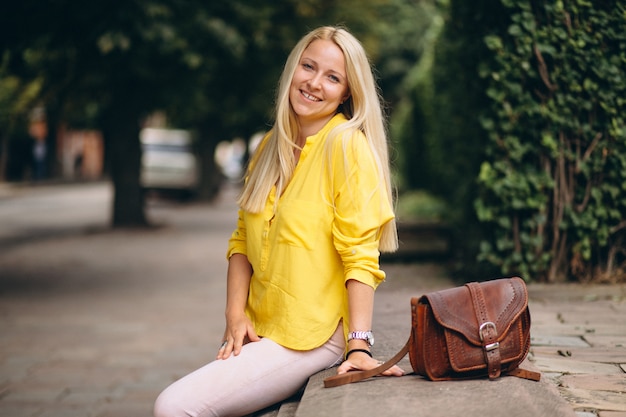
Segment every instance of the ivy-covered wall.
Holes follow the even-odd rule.
[[[442,10],[444,29],[435,41],[434,62],[422,76],[430,90],[415,89],[414,124],[409,129],[424,154],[419,157],[427,166],[427,182],[418,185],[446,198],[453,209],[452,224],[456,231],[455,244],[461,254],[459,269],[473,279],[494,275],[519,275],[528,280],[548,282],[573,281],[626,281],[626,0],[451,0]]]
[[[491,104],[481,114],[481,123],[488,135],[487,156],[481,165],[479,177],[479,195],[474,205],[481,223],[492,232],[481,244],[479,257],[500,268],[503,273],[519,273],[526,277],[543,281],[626,279],[626,45],[626,9],[622,1],[573,0],[553,1],[502,0],[510,23],[505,33],[492,33],[483,39],[493,55],[480,67],[480,76],[489,81],[486,92]]]

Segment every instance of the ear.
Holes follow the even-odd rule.
[[[348,91],[344,97],[342,99],[341,104],[342,104],[347,100],[349,99],[351,95],[349,91]]]

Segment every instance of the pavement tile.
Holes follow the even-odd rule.
[[[539,335],[533,332],[531,336],[531,346],[549,346],[572,347],[589,347],[590,345],[584,340],[579,336],[556,336],[551,334],[549,335]],[[542,327],[542,331],[546,331],[546,327]]]
[[[583,337],[599,335],[604,336],[616,336],[620,337],[626,334],[626,324],[615,324],[603,323],[601,318],[598,318],[598,322],[591,324],[578,324],[574,323],[564,324],[553,324],[543,325],[533,320],[531,325],[536,331],[540,330],[543,335]]]
[[[593,362],[613,364],[626,363],[626,349],[622,348],[581,348],[566,346],[538,346],[533,347],[533,351],[536,355],[543,356],[548,356],[567,357],[575,360]]]
[[[602,410],[598,412],[598,417],[626,417],[626,412],[616,411],[605,411]]]
[[[42,409],[42,405],[32,404],[21,404],[7,403],[1,400],[0,405],[0,416],[7,417],[37,417]]]
[[[119,368],[89,367],[84,367],[79,363],[77,364],[69,362],[62,364],[52,364],[44,368],[33,370],[25,381],[30,382],[71,386],[81,385],[86,386],[109,387],[117,383],[121,380],[133,377],[133,372],[140,372],[137,370]]]
[[[565,374],[603,374],[605,375],[616,374],[620,372],[619,368],[613,364],[593,363],[594,362],[579,361],[568,358],[559,358],[551,356],[540,356],[535,354],[533,357],[533,363],[543,372],[557,372]]]
[[[561,385],[566,388],[583,389],[598,391],[610,391],[618,393],[623,393],[626,398],[626,374],[617,374],[615,375],[563,375],[561,378]]]
[[[67,394],[58,402],[63,407],[67,406],[74,407],[80,406],[84,408],[89,408],[94,404],[107,403],[118,399],[113,394],[107,390],[79,389],[71,388],[67,390]]]
[[[542,302],[548,307],[557,303],[562,306],[564,301],[569,305],[576,305],[573,302],[605,300],[622,301],[626,300],[626,285],[622,284],[614,285],[592,284],[579,284],[573,283],[557,284],[534,283],[528,287],[530,298],[536,302]]]
[[[64,405],[58,406],[52,405],[47,407],[42,413],[37,415],[37,417],[93,417],[94,415],[93,411],[89,409],[82,407],[71,408]]]
[[[607,335],[585,334],[584,338],[591,346],[598,347],[612,347],[626,349],[626,334],[618,335]]]
[[[22,379],[26,377],[29,369],[33,364],[40,363],[41,360],[37,357],[31,356],[11,356],[7,353],[4,353],[4,359],[0,360],[0,381],[13,381]]]
[[[96,417],[153,417],[153,404],[154,400],[144,403],[113,403],[100,406],[97,410],[94,411],[92,415]]]
[[[541,309],[536,308],[530,310],[532,321],[531,326],[536,329],[540,328],[545,330],[546,334],[568,336],[581,336],[587,333],[587,328],[582,323],[563,323],[560,319],[556,318],[556,313],[551,312],[550,316],[554,315],[555,317],[540,318],[538,313]],[[543,312],[545,317],[546,312]]]
[[[569,318],[573,318],[582,323],[588,320],[594,321],[594,316],[603,316],[602,312],[609,311],[613,311],[617,314],[626,311],[626,298],[620,298],[619,300],[607,299],[602,299],[590,301],[586,300],[575,300],[565,303],[552,303],[552,305],[548,305],[544,303],[533,303],[536,304],[544,304],[546,311],[551,311],[556,312],[563,322],[567,322]],[[620,323],[619,317],[604,316],[604,319],[613,323]],[[584,288],[580,288],[579,294],[583,294]],[[611,290],[611,286],[607,286],[607,290]],[[589,306],[593,306],[593,309],[589,309]]]
[[[626,395],[623,393],[619,393],[607,391],[597,391],[584,389],[568,388],[561,388],[560,391],[562,396],[568,400],[573,406],[575,408],[595,409],[617,411],[626,412]]]
[[[575,410],[576,417],[597,417],[597,413],[594,411],[590,411],[582,410],[584,411],[577,410],[576,412]]]
[[[27,385],[13,385],[6,391],[2,397],[2,403],[17,404],[33,404],[50,403],[60,400],[65,394],[67,389],[63,386],[58,384],[52,384],[48,385],[35,385],[31,386]]]

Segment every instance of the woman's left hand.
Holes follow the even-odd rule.
[[[352,371],[359,370],[363,371],[373,369],[383,363],[362,352],[354,352],[350,357],[341,364],[338,369],[338,374],[343,374]],[[396,365],[395,365],[390,368],[381,374],[387,376],[403,376],[405,373],[403,369]]]

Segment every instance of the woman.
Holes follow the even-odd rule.
[[[242,416],[284,400],[298,391],[312,374],[342,362],[337,373],[372,369],[380,363],[369,352],[373,344],[372,323],[374,291],[386,275],[379,268],[379,251],[394,251],[397,247],[385,129],[378,92],[364,49],[352,35],[342,28],[323,27],[313,31],[301,39],[289,56],[279,83],[275,124],[261,143],[250,164],[241,196],[238,225],[229,242],[227,283],[226,330],[216,360],[174,383],[159,396],[155,405],[155,417],[195,416]],[[404,372],[395,365],[384,374],[399,376]]]

